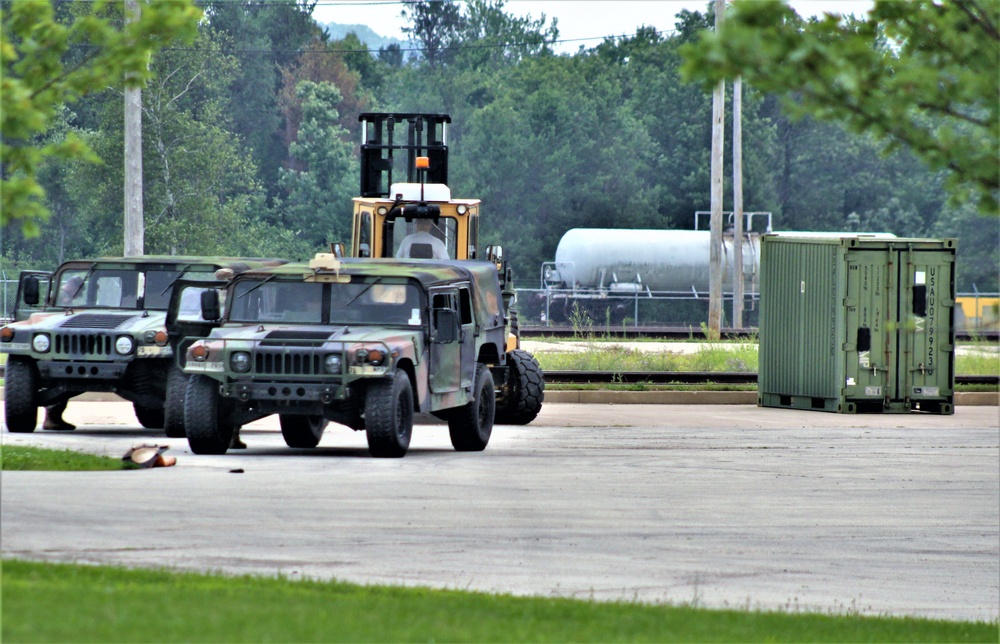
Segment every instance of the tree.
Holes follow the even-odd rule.
[[[64,105],[109,85],[141,86],[150,75],[147,65],[151,54],[175,39],[191,40],[202,12],[188,0],[144,4],[140,19],[122,25],[121,3],[98,1],[88,4],[66,24],[57,19],[51,1],[9,2],[0,8],[2,28],[0,80],[0,131],[2,135],[0,146],[0,226],[17,221],[27,235],[37,235],[40,223],[50,215],[43,202],[44,191],[35,179],[39,166],[48,157],[97,159],[82,139],[70,134],[59,141],[38,139],[50,127]],[[67,65],[67,58],[74,54],[73,63]]]
[[[298,90],[300,83],[307,80],[314,83],[327,82],[337,87],[341,99],[334,106],[340,114],[339,123],[344,129],[345,140],[360,141],[360,123],[357,115],[368,110],[370,98],[368,94],[359,90],[361,74],[348,65],[346,58],[342,51],[362,47],[356,35],[351,33],[342,41],[324,42],[318,38],[313,40],[308,47],[294,63],[282,69],[282,86],[278,95],[278,106],[284,118],[284,128],[282,136],[286,146],[290,146],[297,140],[299,127],[303,116],[300,96]],[[360,55],[377,64],[366,51]],[[290,151],[284,167],[290,167]]]
[[[297,90],[302,109],[302,118],[296,141],[289,147],[297,169],[281,169],[280,186],[288,193],[281,206],[285,227],[294,231],[314,249],[320,250],[331,242],[346,241],[350,231],[351,198],[357,194],[359,182],[358,166],[353,157],[353,145],[344,140],[345,130],[338,125],[339,115],[335,107],[341,100],[340,92],[333,83],[302,81]]]
[[[488,66],[515,64],[524,59],[542,54],[551,54],[550,43],[558,39],[557,21],[553,20],[551,25],[546,28],[546,17],[544,13],[537,19],[513,16],[504,12],[504,0],[468,0],[464,17],[460,24],[458,38],[462,48],[456,57],[458,63],[468,68],[481,69]]]
[[[450,60],[453,56],[449,49],[457,44],[464,21],[461,14],[460,5],[450,0],[430,1],[414,2],[410,8],[402,10],[401,16],[411,21],[411,27],[404,27],[402,31],[408,34],[421,45],[425,59],[430,67],[435,68]]]
[[[1000,14],[1000,4],[992,0],[916,0],[909,2],[878,0],[866,19],[846,19],[832,15],[806,22],[779,0],[736,1],[720,33],[704,32],[699,42],[685,47],[685,75],[710,87],[720,79],[740,76],[759,89],[780,94],[791,114],[845,123],[852,131],[871,133],[891,149],[905,145],[933,168],[948,171],[948,187],[957,202],[978,200],[983,211],[996,214],[1000,175]]]
[[[284,127],[278,103],[278,93],[282,84],[281,69],[293,65],[303,48],[322,33],[311,15],[316,3],[312,0],[292,0],[288,2],[260,2],[256,0],[212,0],[206,3],[206,14],[213,28],[228,34],[239,62],[239,72],[229,86],[230,106],[235,130],[244,149],[252,155],[261,181],[271,199],[277,195],[279,170],[287,158],[287,146],[282,138]]]

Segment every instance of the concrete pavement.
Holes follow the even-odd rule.
[[[179,462],[174,468],[108,473],[5,472],[0,480],[0,540],[4,557],[271,574],[528,594],[772,609],[902,614],[965,619],[998,619],[1000,569],[1000,435],[996,407],[959,407],[954,415],[841,415],[747,406],[548,404],[532,426],[498,426],[485,453],[454,453],[442,425],[418,425],[409,455],[399,460],[371,459],[362,434],[332,425],[315,451],[285,448],[275,417],[256,422],[243,432],[250,449],[221,456],[192,456],[183,439],[167,439],[139,428],[127,403],[73,402],[66,417],[82,427],[69,433],[0,434],[4,444],[31,444],[118,456],[142,441],[168,444]]]

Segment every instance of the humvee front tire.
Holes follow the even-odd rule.
[[[524,425],[531,422],[540,411],[544,397],[544,378],[539,363],[528,351],[517,349],[509,352],[507,358],[509,373],[509,391],[502,404],[497,407],[495,422],[501,424]]]
[[[491,373],[485,365],[477,365],[473,392],[474,398],[449,416],[448,422],[451,441],[454,448],[458,451],[483,451],[488,444],[492,431],[496,409],[494,383]]]
[[[154,429],[164,428],[164,408],[152,408],[146,407],[133,403],[134,412],[141,425],[145,428]]]
[[[35,430],[37,423],[38,406],[37,397],[38,375],[37,369],[32,359],[21,356],[9,356],[6,366],[4,391],[5,403],[5,419],[9,433],[29,433]]]
[[[329,421],[322,416],[309,416],[285,414],[279,414],[279,420],[282,434],[287,446],[295,448],[313,448],[317,446]]]
[[[182,438],[186,435],[184,427],[184,407],[185,393],[188,376],[174,364],[168,369],[167,376],[166,391],[164,409],[163,428],[166,436],[173,438]]]
[[[393,379],[374,382],[369,385],[365,403],[365,425],[369,450],[372,456],[380,458],[402,458],[407,452],[411,438],[414,412],[413,393],[408,375],[403,371],[397,371]]]
[[[197,454],[225,454],[232,442],[235,426],[231,423],[219,421],[219,405],[218,382],[205,376],[195,375],[189,379],[186,390],[184,409],[184,424],[190,448]]]

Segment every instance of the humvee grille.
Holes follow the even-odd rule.
[[[69,318],[59,326],[62,328],[75,328],[104,329],[108,330],[117,328],[130,319],[132,315],[85,314],[84,314],[79,314]]]
[[[112,354],[112,348],[113,344],[111,335],[92,333],[56,333],[53,338],[54,352],[58,354],[67,354],[77,356],[108,356]]]
[[[319,375],[323,373],[323,365],[320,355],[309,352],[298,352],[288,353],[281,351],[258,351],[255,355],[254,370],[256,374],[273,375]]]

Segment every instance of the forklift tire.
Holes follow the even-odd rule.
[[[526,351],[517,349],[508,353],[507,358],[509,373],[509,390],[502,404],[497,405],[495,424],[525,425],[533,421],[540,411],[544,397],[544,376],[536,359]]]

